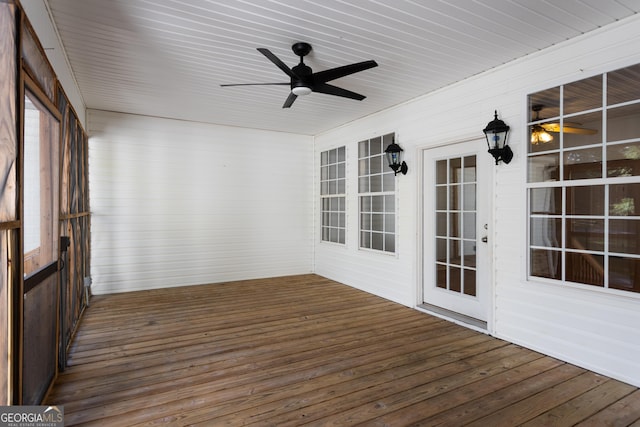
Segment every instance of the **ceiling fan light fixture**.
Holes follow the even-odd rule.
[[[531,144],[536,145],[540,143],[547,143],[553,140],[553,136],[546,131],[542,126],[538,125],[533,125],[531,132]]]
[[[295,95],[298,96],[304,96],[309,95],[312,91],[313,90],[309,87],[303,86],[299,86],[292,88],[291,92]]]

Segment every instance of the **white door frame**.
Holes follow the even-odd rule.
[[[485,151],[485,143],[481,136],[475,136],[436,144],[417,144],[415,153],[417,184],[417,203],[416,228],[417,232],[416,241],[416,261],[415,302],[414,308],[484,333],[493,334],[495,327],[494,319],[495,305],[494,261],[493,257],[494,251],[494,212],[495,208],[494,199],[494,190],[495,168],[494,161],[490,155],[482,156]],[[425,253],[423,246],[425,228],[423,223],[424,215],[425,190],[424,185],[424,151],[432,149],[441,148],[450,145],[464,143],[478,140],[478,161],[487,161],[492,165],[486,179],[490,180],[487,186],[489,190],[489,202],[487,208],[487,219],[488,227],[486,231],[488,238],[487,246],[489,263],[487,277],[489,287],[488,292],[489,296],[486,329],[480,328],[475,325],[439,312],[432,311],[419,306],[424,302],[423,282],[424,278],[423,258]]]

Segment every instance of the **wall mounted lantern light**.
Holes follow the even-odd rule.
[[[390,168],[394,171],[394,175],[397,175],[399,171],[404,175],[406,175],[408,168],[406,162],[402,160],[403,154],[403,149],[393,141],[385,150],[386,155],[388,164]]]
[[[507,164],[513,159],[513,153],[509,146],[508,147],[507,139],[510,127],[501,120],[498,119],[497,110],[495,110],[494,120],[488,123],[486,127],[483,131],[486,137],[488,148],[488,152],[494,157],[496,166],[500,160]]]

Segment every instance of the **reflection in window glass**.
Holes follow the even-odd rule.
[[[640,123],[640,103],[607,109],[607,141],[610,142],[620,141],[640,138],[640,126],[637,124]]]
[[[632,142],[628,143],[608,145],[606,149],[607,151],[607,177],[619,177],[636,176],[640,175],[640,142]]]
[[[540,182],[559,181],[559,168],[560,170],[559,161],[559,153],[554,153],[550,154],[546,154],[533,156],[528,157],[528,182]]]
[[[604,186],[600,185],[601,186],[586,186],[568,187],[566,190],[566,213],[569,215],[579,215],[600,216],[604,215]]]
[[[596,219],[589,219],[579,218],[575,219],[571,218],[567,219],[566,232],[566,248],[594,251],[604,251],[604,220]]]
[[[563,157],[564,171],[564,178],[567,180],[590,179],[602,177],[602,147],[594,148],[566,151]]]
[[[532,249],[530,252],[530,270],[532,276],[561,280],[562,278],[560,257],[561,259],[561,252],[557,251],[537,249]]]
[[[609,268],[608,272],[609,282],[609,287],[616,289],[634,292],[640,292],[640,259],[627,257],[609,256]]]
[[[572,252],[566,252],[566,276],[565,280],[572,282],[603,287],[604,283],[604,256],[595,254]]]
[[[537,217],[531,219],[530,234],[530,243],[532,246],[545,247],[550,247],[559,248],[562,242],[562,222],[561,218]]]
[[[637,100],[640,100],[640,85],[638,85],[638,75],[640,75],[640,64],[635,65],[607,73],[607,105],[614,105],[625,102]]]
[[[528,100],[530,115],[530,122],[540,118],[544,118],[548,119],[560,116],[560,87],[556,87],[545,90],[529,95]],[[539,113],[537,111],[537,106],[541,106],[541,109]]]
[[[640,183],[634,184],[629,184],[617,184],[609,186],[609,216],[640,216]]]
[[[640,236],[640,220],[636,219],[617,219],[609,221],[609,252],[640,255],[640,241],[638,237]]]
[[[571,114],[598,108],[602,106],[602,75],[595,76],[564,85],[563,90],[564,107],[563,115]]]
[[[541,214],[556,215],[560,215],[562,212],[562,188],[558,187],[552,187],[550,188],[535,188],[530,190],[530,213],[539,215]]]
[[[565,119],[562,125],[562,130],[564,139],[563,144],[564,148],[570,148],[598,144],[602,144],[602,111],[579,115],[570,117]],[[556,131],[560,130],[559,124]]]
[[[529,198],[529,276],[640,293],[640,158],[640,64],[632,66],[532,94],[528,98],[531,139],[528,150],[527,175]],[[542,129],[553,137],[543,144],[540,134],[534,134]],[[603,93],[607,94],[604,104]]]

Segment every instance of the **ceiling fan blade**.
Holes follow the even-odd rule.
[[[335,68],[318,72],[313,74],[314,80],[317,83],[325,83],[329,81],[378,66],[378,64],[373,60],[368,60],[370,61],[365,61]]]
[[[239,86],[246,86],[265,85],[285,85],[289,86],[291,84],[289,83],[246,83],[244,84],[223,84],[219,85],[222,87]]]
[[[344,97],[357,100],[362,100],[366,98],[366,96],[344,89],[325,83],[316,83],[313,88],[314,93],[315,92]]]
[[[568,133],[588,135],[592,135],[597,133],[597,130],[593,129],[582,128],[570,126],[565,125],[562,129],[563,132]],[[540,125],[548,132],[554,132],[556,133],[560,132],[561,128],[559,123],[549,123]]]
[[[296,100],[297,96],[292,92],[291,92],[285,101],[282,108],[290,108],[294,101]]]
[[[294,72],[283,62],[276,56],[272,52],[265,48],[256,48],[260,52],[289,76],[296,79],[298,78]]]

